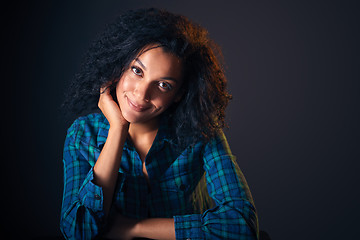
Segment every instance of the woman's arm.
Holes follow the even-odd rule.
[[[77,119],[68,130],[64,146],[63,163],[64,161],[64,187],[60,228],[66,239],[92,239],[102,231],[106,220],[114,190],[115,182],[117,178],[123,144],[126,138],[128,123],[124,121],[119,107],[112,99],[108,91],[100,95],[99,106],[102,111],[111,125],[108,133],[108,137],[103,148],[103,151],[98,148],[96,134],[103,125],[104,118],[97,114],[91,114]]]
[[[118,174],[119,169],[121,161],[122,151],[125,141],[127,134],[127,128],[114,128],[110,127],[108,137],[93,169],[94,173],[94,178],[93,182],[98,186],[102,187],[103,191],[103,204],[106,217],[109,212],[113,196]]]
[[[202,214],[179,215],[174,217],[174,222],[177,239],[242,239],[253,240],[258,239],[258,223],[256,210],[251,195],[249,188],[243,175],[238,166],[234,156],[232,155],[228,144],[224,134],[220,131],[216,137],[207,143],[202,154],[206,179],[207,188],[210,196],[214,201],[216,206],[207,210]]]
[[[109,232],[105,236],[106,238],[113,239],[120,239],[124,240],[131,239],[136,237],[141,238],[145,238],[162,240],[166,240],[175,239],[175,231],[174,222],[173,218],[155,218],[139,220],[131,219],[118,214],[113,221]]]
[[[109,88],[103,89],[102,88],[98,105],[102,112],[109,122],[110,126],[107,139],[94,167],[94,183],[103,188],[104,199],[103,206],[104,204],[105,215],[107,216],[109,212],[120,165],[123,147],[128,133],[129,124],[123,117],[120,109],[111,96]]]

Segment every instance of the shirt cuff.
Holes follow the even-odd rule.
[[[191,214],[193,215],[174,216],[174,220],[175,230],[176,239],[184,239],[188,240],[200,239],[204,239],[204,235],[202,231],[202,227],[201,216],[200,214]]]
[[[98,186],[92,182],[92,181],[94,177],[93,172],[93,168],[92,168],[87,175],[87,176],[84,181],[82,186],[79,191],[79,197],[81,202],[86,208],[90,209],[94,212],[101,215],[104,215],[103,208],[103,192],[102,187]]]

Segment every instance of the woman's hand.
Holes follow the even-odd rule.
[[[128,126],[129,124],[123,116],[121,110],[119,106],[114,100],[110,93],[110,91],[109,87],[104,87],[100,89],[100,96],[98,104],[98,106],[102,112],[109,122],[110,123],[110,127],[121,127]]]

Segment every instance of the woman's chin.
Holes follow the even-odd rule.
[[[129,123],[133,123],[138,121],[139,119],[139,117],[135,116],[133,115],[135,114],[131,114],[126,112],[122,112],[123,116],[127,122],[128,121]]]
[[[127,122],[128,121],[131,125],[131,123],[140,123],[145,122],[149,120],[149,117],[143,114],[136,114],[127,112],[123,112],[123,116]]]

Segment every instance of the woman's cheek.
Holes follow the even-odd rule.
[[[135,82],[132,78],[126,75],[127,76],[125,76],[121,79],[120,80],[119,85],[121,93],[125,92],[132,91],[133,86]]]

